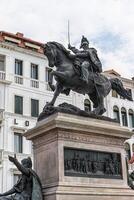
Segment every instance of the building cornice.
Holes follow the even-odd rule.
[[[3,42],[3,41],[8,42],[14,43],[15,45],[25,49],[30,48],[32,49],[30,50],[33,50],[39,53],[44,54],[44,46],[45,44],[34,40],[29,38],[24,37],[24,34],[22,33],[17,32],[16,34],[3,31],[0,31],[0,41]]]
[[[43,59],[47,60],[46,56],[43,54],[36,52],[35,52],[31,50],[22,48],[12,44],[9,44],[5,42],[0,42],[0,47],[6,49],[19,52],[25,54],[29,55]]]

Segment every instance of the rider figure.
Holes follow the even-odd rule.
[[[81,74],[80,78],[86,83],[88,83],[89,72],[93,72],[97,74],[102,72],[102,65],[97,55],[97,50],[94,48],[89,48],[89,42],[86,37],[82,36],[80,48],[84,49],[81,51],[73,47],[69,44],[68,47],[71,51],[75,54],[76,58],[74,62],[74,65],[81,67]],[[82,63],[81,61],[82,59]]]

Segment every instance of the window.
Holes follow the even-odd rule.
[[[52,69],[46,68],[46,82],[48,83],[51,70]]]
[[[15,59],[15,74],[21,76],[23,75],[23,61],[21,60]]]
[[[15,94],[15,113],[18,114],[23,114],[23,97],[19,96],[16,96]]]
[[[112,90],[112,97],[118,98],[118,95],[116,91],[114,90]]]
[[[23,137],[20,133],[16,133],[15,131],[14,136],[14,152],[17,153],[23,153]]]
[[[119,122],[120,122],[119,109],[117,106],[114,106],[113,109],[113,115],[114,119],[115,119]]]
[[[31,116],[34,117],[38,117],[39,113],[39,101],[34,99],[31,99]]]
[[[126,109],[124,108],[121,109],[122,123],[123,126],[128,126],[127,117]]]
[[[38,77],[38,65],[34,64],[31,64],[31,77],[32,79],[36,79],[37,81]]]
[[[134,114],[133,110],[129,109],[129,113],[128,111],[129,116],[129,120],[130,128],[134,128]]]
[[[0,71],[4,71],[5,67],[5,56],[1,55],[0,56]]]
[[[46,67],[46,72],[45,76],[46,74],[45,79],[46,83],[47,81],[46,88],[48,91],[52,91],[52,90],[49,85],[48,83],[50,76],[51,69],[47,68]]]
[[[84,108],[86,112],[90,112],[91,110],[91,104],[89,100],[87,99],[85,99],[84,104]]]

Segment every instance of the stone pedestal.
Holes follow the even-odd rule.
[[[27,139],[32,140],[34,152],[34,162],[35,169],[42,181],[45,200],[118,200],[116,199],[125,200],[130,200],[134,199],[134,191],[129,188],[127,184],[127,171],[125,158],[124,141],[131,137],[132,133],[126,129],[121,127],[116,123],[100,120],[90,118],[80,117],[72,115],[60,113],[57,113],[37,123],[36,127],[28,131],[25,135]],[[100,171],[95,172],[95,163],[92,163],[93,170],[92,174],[88,173],[87,164],[84,159],[90,159],[91,155],[95,155],[93,157],[99,156],[100,154],[104,154],[100,160],[105,175]],[[120,175],[114,174],[112,167],[112,161],[105,159],[107,163],[103,163],[104,159],[102,158],[110,155],[113,160],[114,155],[119,155],[118,161],[120,162],[121,168],[116,170]],[[77,167],[75,159],[75,164],[72,164],[73,161],[65,160],[64,156],[72,156],[69,150],[73,152],[73,156],[77,161]],[[76,154],[80,152],[81,156],[86,156],[78,159],[79,155]],[[64,153],[66,149],[67,154]],[[71,168],[69,163],[69,162],[71,162]]]

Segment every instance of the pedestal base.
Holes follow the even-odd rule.
[[[32,140],[33,144],[34,152],[35,169],[41,179],[45,200],[116,200],[120,197],[120,200],[130,200],[134,199],[134,192],[128,187],[127,180],[127,172],[125,156],[125,151],[123,145],[125,140],[131,137],[132,133],[126,129],[119,126],[117,123],[94,119],[91,118],[79,117],[72,115],[60,113],[57,113],[37,123],[37,126],[29,131],[25,134],[26,138]]]

